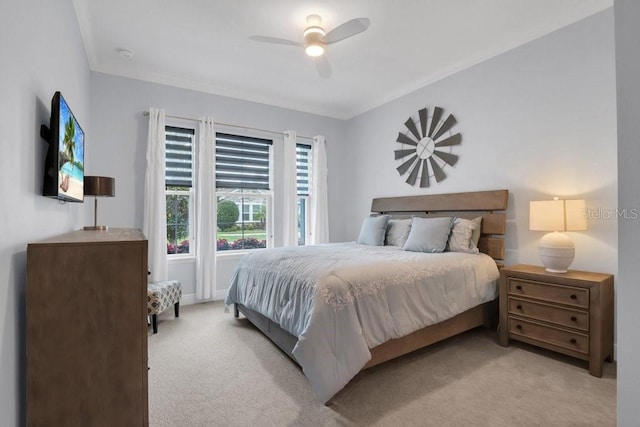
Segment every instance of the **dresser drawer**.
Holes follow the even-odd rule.
[[[589,353],[589,337],[588,335],[543,325],[538,323],[528,321],[520,318],[510,317],[508,322],[509,326],[509,333],[513,335],[519,335],[556,346],[588,355]]]
[[[513,297],[509,297],[509,305],[508,309],[509,313],[536,319],[551,323],[578,329],[587,332],[589,331],[589,316],[588,312],[555,306],[543,303],[539,303]]]
[[[589,308],[589,289],[550,284],[525,280],[519,279],[509,278],[508,285],[508,293],[514,296],[519,296],[533,298],[545,301],[557,303],[584,308]]]

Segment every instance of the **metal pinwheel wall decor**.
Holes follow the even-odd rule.
[[[432,179],[439,182],[447,178],[444,169],[448,166],[452,166],[456,164],[458,156],[452,153],[454,147],[462,143],[460,133],[452,134],[451,129],[456,123],[455,117],[451,113],[442,121],[443,109],[439,107],[434,107],[431,117],[426,107],[418,111],[418,119],[415,120],[410,116],[404,124],[408,130],[403,133],[400,131],[396,140],[400,145],[400,149],[395,150],[395,159],[402,163],[396,168],[401,177],[408,173],[406,183],[413,185],[419,184],[421,188],[429,187]]]

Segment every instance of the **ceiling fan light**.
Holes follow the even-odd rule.
[[[321,43],[316,43],[318,44],[313,43],[315,44],[309,44],[305,47],[305,51],[307,55],[314,57],[316,57],[321,56],[324,52],[325,48],[324,47]]]

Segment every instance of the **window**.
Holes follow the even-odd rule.
[[[298,245],[304,245],[308,242],[309,232],[307,225],[310,223],[309,218],[309,182],[311,146],[304,144],[296,144],[296,151],[297,185],[298,224]]]
[[[272,197],[271,184],[271,152],[272,140],[217,133],[216,138],[216,184],[217,206],[217,247],[218,251],[263,248],[270,246],[270,209]]]
[[[193,170],[192,165],[195,130],[165,126],[166,143],[165,152],[166,166],[165,175],[166,197],[167,247],[167,253],[171,255],[184,254],[190,254],[193,250],[189,242],[193,241],[191,224],[193,224]]]
[[[218,251],[263,248],[271,246],[271,221],[272,185],[271,166],[272,140],[216,133],[216,169],[217,227],[216,238]],[[177,256],[194,253],[193,244],[194,204],[194,148],[195,130],[168,126],[165,128],[166,140],[166,176],[167,253],[172,256]],[[298,176],[299,182],[308,182],[308,178]]]

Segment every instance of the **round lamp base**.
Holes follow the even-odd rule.
[[[82,229],[87,230],[107,230],[108,228],[108,226],[98,225],[100,226],[86,226]]]
[[[568,268],[573,262],[575,255],[575,248],[572,240],[567,236],[558,232],[553,232],[545,235],[539,242],[539,255],[546,271],[556,273],[566,273]]]

